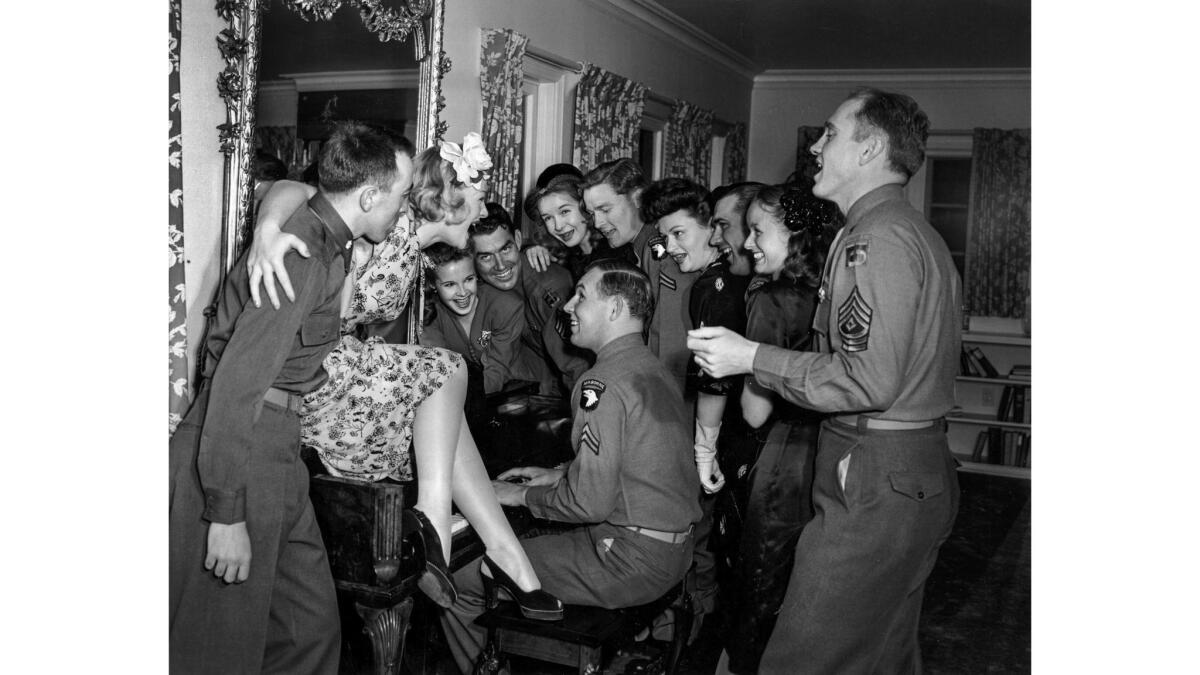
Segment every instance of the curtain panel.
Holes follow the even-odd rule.
[[[966,265],[965,310],[972,315],[1022,318],[1026,316],[1026,304],[1030,295],[1031,229],[1031,136],[1029,128],[1009,130],[976,128],[974,132]]]
[[[169,396],[168,400],[169,432],[173,433],[190,404],[187,352],[184,265],[181,122],[180,107],[180,76],[179,67],[181,24],[181,0],[169,0],[169,217],[169,268],[168,272],[169,292]]]
[[[584,64],[582,75],[576,89],[573,164],[586,172],[605,162],[625,157],[637,159],[639,134],[644,109],[646,90],[645,86],[590,64]]]
[[[712,131],[713,112],[701,108],[683,100],[675,100],[667,127],[665,143],[665,176],[686,178],[708,188],[710,181]]]
[[[744,122],[736,122],[727,133],[724,150],[724,163],[722,175],[722,183],[726,185],[745,181],[747,170],[747,129]]]
[[[483,29],[481,33],[481,60],[480,79],[483,119],[481,134],[485,146],[493,162],[492,175],[487,200],[499,203],[512,214],[518,203],[518,182],[520,178],[524,119],[523,82],[523,63],[528,37],[509,29]]]
[[[824,131],[824,126],[808,126],[800,125],[797,131],[798,136],[796,156],[795,171],[787,182],[796,184],[811,190],[815,182],[814,177],[819,170],[817,165],[815,156],[811,154],[810,149],[820,138]]]

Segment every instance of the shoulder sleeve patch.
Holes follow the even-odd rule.
[[[667,254],[666,243],[666,239],[660,234],[658,234],[649,239],[648,243],[651,253],[652,258],[655,260],[661,260],[665,258]]]
[[[581,388],[580,408],[586,411],[594,410],[598,405],[601,397],[607,386],[601,381],[594,379],[587,379],[582,383]]]
[[[845,249],[846,255],[846,267],[851,268],[867,264],[868,254],[869,242],[866,240],[848,244]]]
[[[551,290],[547,290],[543,296],[544,301],[550,308],[555,308],[558,303],[560,299],[558,295],[555,291]]]

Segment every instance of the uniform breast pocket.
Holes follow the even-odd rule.
[[[326,344],[337,339],[339,335],[340,325],[340,316],[334,312],[325,312],[311,315],[303,323],[300,334],[301,342],[304,346],[313,347]]]

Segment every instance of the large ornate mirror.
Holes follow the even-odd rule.
[[[220,126],[221,149],[225,156],[220,273],[223,277],[248,243],[247,224],[253,190],[252,170],[256,149],[261,146],[289,166],[289,177],[297,177],[316,154],[332,119],[356,118],[388,124],[407,134],[418,148],[430,147],[441,135],[445,124],[439,124],[441,79],[449,65],[442,49],[444,0],[218,0],[217,13],[230,24],[217,38],[226,66],[216,83],[227,108],[227,121]]]

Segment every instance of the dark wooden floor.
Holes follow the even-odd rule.
[[[927,584],[920,630],[921,648],[926,674],[939,675],[970,673],[1030,673],[1031,581],[1031,484],[1029,480],[960,473],[962,502],[952,535],[942,547],[937,564]],[[711,675],[719,656],[721,639],[713,622],[706,622],[700,636],[686,652],[681,672],[686,675]],[[653,643],[634,644],[614,658],[609,671],[614,673],[637,672],[636,667],[657,652]],[[530,661],[513,662],[514,675],[570,673],[574,670]],[[431,659],[419,668],[428,673],[454,673],[453,665],[438,656],[435,645]]]

